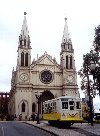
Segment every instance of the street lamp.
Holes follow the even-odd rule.
[[[89,102],[90,109],[89,116],[89,122],[90,120],[92,127],[93,125],[93,113],[94,115],[93,110],[93,98],[90,93],[90,84],[88,80],[88,88]],[[89,70],[91,71],[89,72],[91,76],[92,74],[93,76],[94,83],[95,83],[95,81],[94,77],[95,77],[93,73],[95,73],[93,71],[96,67],[96,66],[93,61],[90,61]],[[92,91],[93,95],[94,96],[93,90],[94,91],[94,84],[92,90],[93,89]],[[89,78],[89,75],[88,76]]]
[[[100,66],[95,64],[92,60],[91,62],[90,68],[91,70],[91,74],[93,75],[94,85],[95,85],[97,90],[99,90],[99,97],[100,95]]]
[[[78,73],[82,79],[81,84],[81,89],[84,90],[85,90],[89,97],[88,96],[89,100],[89,108],[90,106],[89,116],[90,120],[88,120],[92,123],[90,124],[93,125],[93,114],[92,107],[93,109],[92,99],[91,99],[93,95],[93,98],[96,94],[97,96],[96,91],[97,89],[99,92],[99,97],[100,95],[100,25],[96,28],[95,29],[95,35],[93,43],[93,49],[90,50],[90,53],[88,53],[85,55],[83,55],[83,66]],[[91,80],[90,75],[94,76],[93,77],[94,82]]]
[[[90,61],[89,69],[90,71],[89,72],[93,77],[94,82],[94,86],[97,86],[96,87],[96,89],[99,89],[100,91],[100,67],[95,64],[95,61]],[[90,85],[89,78],[89,74],[87,74],[88,86],[88,92],[89,100],[89,104],[90,108],[89,117],[91,124],[92,126],[93,124],[93,105],[92,100],[93,102],[92,98],[93,99],[90,93]],[[92,89],[95,89],[94,87]],[[95,93],[95,95],[96,95],[96,94]]]
[[[35,92],[35,94],[37,101],[38,106],[37,115],[37,124],[40,124],[39,119],[39,106],[41,94],[40,94],[37,92]]]
[[[89,74],[87,74],[87,81],[88,87],[87,85],[87,90],[89,101],[89,109],[90,107],[89,112],[89,121],[91,124],[92,127],[93,125],[93,105],[91,97],[92,99],[92,97],[90,93],[90,85]]]
[[[91,87],[89,75],[91,75],[91,71],[90,73],[91,69],[92,66],[91,65],[90,59],[91,61],[91,53],[87,53],[87,54],[83,56],[84,61],[83,66],[83,72],[85,75],[87,79],[87,90],[86,91],[88,96],[89,108],[89,121],[93,127],[93,106],[91,92],[91,88],[93,92],[93,87]]]

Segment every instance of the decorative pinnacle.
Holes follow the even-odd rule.
[[[25,15],[28,13],[24,12],[24,16]]]
[[[66,16],[65,18],[65,22],[67,20]]]

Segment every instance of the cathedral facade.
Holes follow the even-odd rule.
[[[43,110],[42,105],[45,100],[53,99],[53,98],[65,95],[69,96],[73,96],[80,97],[79,94],[77,82],[77,74],[75,64],[74,55],[74,51],[70,36],[69,35],[67,23],[67,19],[65,19],[65,23],[62,40],[61,46],[60,59],[60,64],[57,63],[55,57],[54,59],[46,52],[40,57],[35,60],[34,59],[31,63],[31,49],[32,51],[29,33],[27,24],[26,15],[25,13],[21,32],[21,33],[19,37],[18,48],[17,53],[18,51],[16,71],[13,67],[12,73],[11,84],[10,96],[9,105],[9,114],[12,115],[16,114],[17,118],[21,113],[23,119],[27,116],[31,115],[34,111],[36,113],[38,108],[37,103],[37,95],[40,101],[39,106],[39,113],[42,114]]]

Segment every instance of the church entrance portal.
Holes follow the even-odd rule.
[[[40,97],[40,98],[39,102],[40,100],[39,107],[39,113],[42,114],[43,112],[43,102],[51,99],[54,99],[54,95],[49,91],[44,91]]]

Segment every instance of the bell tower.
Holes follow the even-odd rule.
[[[67,22],[67,18],[65,18],[65,24],[63,34],[61,46],[61,54],[60,52],[61,60],[61,64],[63,68],[68,69],[75,69],[74,53],[74,50],[72,45],[71,38],[69,36]]]
[[[75,64],[74,55],[74,51],[70,36],[68,31],[67,18],[65,18],[65,24],[63,34],[61,46],[60,61],[63,71],[63,95],[78,96],[79,96],[78,88],[77,83],[77,74]]]
[[[17,66],[20,67],[27,67],[31,65],[31,52],[30,39],[27,23],[26,16],[26,12],[24,12],[24,18],[22,28],[21,33],[19,37],[18,47],[18,51]]]

